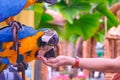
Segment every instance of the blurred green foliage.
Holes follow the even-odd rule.
[[[35,17],[35,29],[44,28],[54,28],[59,34],[61,38],[67,40],[67,41],[71,40],[75,42],[76,40],[79,36],[83,37],[84,40],[86,40],[92,37],[99,41],[103,41],[104,39],[104,32],[103,30],[99,31],[100,25],[100,24],[104,24],[104,19],[101,23],[101,18],[102,20],[103,16],[106,16],[108,20],[108,25],[109,29],[114,26],[117,26],[119,23],[115,15],[109,10],[109,6],[110,6],[120,0],[59,0],[55,5],[51,5],[47,4],[47,6],[43,4],[38,4],[34,5]],[[51,15],[50,14],[46,14],[45,11],[47,9],[51,9],[60,13],[66,21],[63,26],[52,24],[51,23],[51,22],[53,19]]]

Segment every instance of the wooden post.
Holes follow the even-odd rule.
[[[111,28],[106,36],[106,38],[104,44],[105,55],[104,56],[105,58],[109,58],[112,59],[118,57],[116,56],[120,56],[120,44],[119,46],[120,42],[120,26],[116,27],[118,28]],[[112,80],[112,78],[114,75],[114,73],[105,73],[105,80]]]
[[[88,40],[83,42],[83,47],[82,51],[83,49],[82,54],[83,56],[81,57],[86,58],[93,58],[97,57],[95,46],[96,46],[96,42],[95,39],[92,38]],[[90,76],[91,72],[91,71],[84,69],[83,72],[88,75],[88,78]]]

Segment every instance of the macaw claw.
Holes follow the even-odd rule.
[[[9,25],[13,27],[14,27],[15,26],[18,31],[22,29],[23,28],[21,23],[17,21],[13,20],[9,22]],[[11,28],[13,29],[15,28]]]

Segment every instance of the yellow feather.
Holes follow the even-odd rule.
[[[23,55],[24,56],[25,56],[24,60],[25,58],[26,60],[24,61],[28,61],[27,62],[36,58],[35,57],[34,55],[36,51],[36,50],[40,49],[37,47],[37,39],[43,35],[45,33],[43,32],[37,32],[39,33],[35,33],[37,34],[35,35],[24,38],[18,41],[20,42],[19,53]],[[9,62],[13,64],[16,63],[17,55],[17,53],[13,50],[12,50],[9,48],[13,46],[13,42],[4,42],[6,43],[2,43],[4,44],[2,45],[5,50],[2,52],[0,52],[0,57],[9,57],[7,58],[11,61]],[[32,51],[31,56],[30,58],[28,55],[29,59],[26,58],[26,53],[26,52],[30,52],[28,51]]]

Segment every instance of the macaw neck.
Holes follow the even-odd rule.
[[[27,8],[32,5],[36,3],[38,1],[36,0],[27,0],[27,2],[24,8]]]

